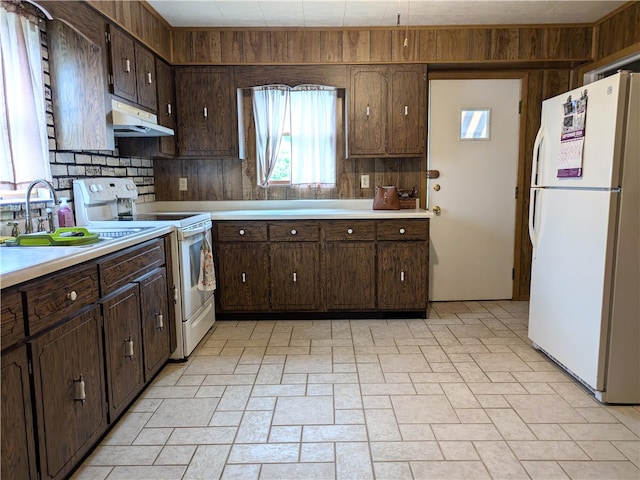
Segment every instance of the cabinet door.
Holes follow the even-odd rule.
[[[8,479],[36,479],[36,471],[35,444],[32,417],[32,410],[27,359],[27,345],[22,346],[8,353],[2,355],[1,361],[2,365],[1,384],[2,395],[1,410],[1,470],[0,477]]]
[[[175,112],[175,107],[173,75],[173,71],[170,65],[156,58],[156,69],[158,106],[157,111],[158,123],[174,130],[176,129]],[[163,136],[159,138],[159,153],[160,155],[175,156],[175,136]]]
[[[165,363],[170,354],[170,319],[168,307],[166,269],[163,267],[139,280],[141,306],[142,337],[143,341],[145,381],[149,381]]]
[[[426,242],[378,242],[378,305],[379,309],[400,310],[421,310],[427,308],[427,259],[428,251]]]
[[[244,311],[269,310],[269,286],[268,247],[266,243],[257,242],[241,243],[219,243],[217,272],[219,280],[218,285],[218,293],[221,310],[226,311]]]
[[[110,61],[112,78],[111,79],[111,93],[132,102],[137,103],[135,62],[135,52],[134,41],[120,30],[109,25],[110,43]]]
[[[106,402],[104,392],[104,376],[102,342],[99,307],[95,306],[74,318],[62,326],[48,332],[32,341],[36,415],[38,430],[41,477],[47,479],[64,478],[106,429]]]
[[[143,373],[142,360],[143,356],[140,321],[140,297],[138,284],[131,284],[103,301],[103,309],[106,365],[110,420],[112,422],[123,413],[130,402],[143,386]]]
[[[138,104],[147,108],[155,112],[157,109],[157,98],[155,60],[154,55],[148,50],[135,42],[135,52],[136,66],[135,64],[136,76],[137,100]]]
[[[300,243],[286,242],[271,243],[270,253],[271,275],[271,294],[273,310],[315,310],[319,308],[320,300],[319,275],[319,247],[318,243],[304,242]]]
[[[350,309],[359,309],[366,310],[375,308],[375,243],[353,242],[329,242],[326,246],[326,298],[327,308],[335,310]]]
[[[65,119],[55,123],[56,150],[110,150],[106,124],[105,97],[106,91],[102,47],[94,44],[83,35],[63,21],[53,19],[47,26],[47,31],[53,114],[55,119]]]
[[[390,94],[388,108],[389,136],[388,154],[423,154],[425,142],[424,127],[425,98],[426,80],[422,67],[391,67],[389,76],[390,82],[389,90]]]
[[[176,70],[176,101],[178,105],[178,118],[177,123],[178,135],[178,147],[180,156],[204,156],[208,155],[223,156],[237,156],[237,113],[234,108],[235,102],[235,95],[232,88],[231,70],[227,68],[187,68]]]
[[[382,154],[386,153],[387,91],[387,81],[384,67],[370,66],[372,67],[355,67],[351,69],[349,100],[349,155],[359,155]]]

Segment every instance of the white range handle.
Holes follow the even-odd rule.
[[[184,239],[189,238],[196,235],[201,234],[211,229],[211,224],[207,223],[200,227],[192,229],[184,230],[180,230],[179,233],[179,237],[180,239]]]

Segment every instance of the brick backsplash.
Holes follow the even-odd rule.
[[[44,75],[47,129],[49,141],[49,157],[53,182],[54,187],[59,197],[67,197],[71,208],[75,211],[72,182],[75,178],[94,177],[131,177],[138,187],[139,192],[138,203],[150,202],[155,200],[153,168],[153,160],[133,157],[120,157],[117,148],[113,151],[56,151],[55,130],[56,119],[53,114],[46,29],[46,21],[40,21],[41,47]],[[19,203],[0,204],[0,235],[9,235],[12,227],[6,224],[11,221],[19,221],[19,230],[23,233],[25,229],[24,220],[25,215],[24,200]],[[37,218],[46,216],[46,209],[48,205],[43,202],[32,201],[32,217],[34,221],[34,231],[37,225]]]

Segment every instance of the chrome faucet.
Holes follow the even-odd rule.
[[[39,179],[30,183],[27,188],[25,204],[25,233],[33,233],[33,226],[31,217],[30,204],[30,199],[32,190],[36,184],[43,184],[48,188],[52,195],[55,206],[58,204],[58,197],[56,192],[52,184],[48,181],[44,179]],[[49,228],[48,232],[53,233],[55,229],[52,220],[49,223]]]

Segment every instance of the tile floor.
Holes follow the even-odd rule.
[[[414,479],[567,479],[640,479],[640,407],[603,406],[528,344],[526,335],[528,303],[517,302],[434,303],[428,319],[216,322],[214,329],[185,364],[169,364],[77,471],[73,479]]]

